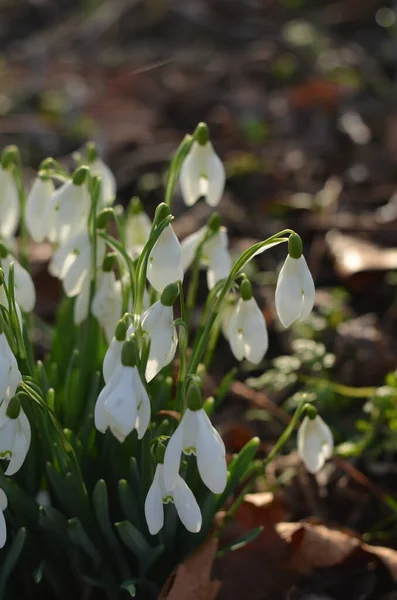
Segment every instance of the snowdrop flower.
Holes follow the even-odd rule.
[[[87,271],[81,283],[80,290],[75,299],[73,315],[73,321],[75,325],[79,325],[83,322],[88,318],[90,306],[91,288],[91,275],[90,271]]]
[[[24,312],[31,312],[35,306],[36,300],[36,294],[33,281],[28,271],[17,261],[15,257],[8,253],[7,249],[2,245],[0,245],[1,265],[3,269],[6,283],[8,282],[9,272],[11,263],[14,263],[14,286],[15,300]]]
[[[231,259],[228,250],[228,242],[227,229],[220,226],[219,215],[213,215],[207,225],[184,239],[181,244],[182,252],[182,262],[183,270],[186,271],[192,263],[198,251],[199,245],[203,243],[201,253],[200,264],[207,267],[207,284],[209,289],[212,289],[218,281],[225,278],[229,275],[232,265]],[[204,241],[210,230],[214,232],[206,241]]]
[[[314,474],[321,470],[327,460],[332,456],[333,450],[333,437],[330,429],[326,424],[321,417],[317,415],[314,418],[310,415],[305,417],[298,431],[297,440],[298,452],[308,471]]]
[[[4,474],[10,476],[17,472],[21,467],[25,459],[29,449],[31,438],[31,430],[29,422],[21,406],[18,398],[15,396],[10,400],[4,400],[0,406],[0,458],[4,460],[8,460],[9,464]]]
[[[101,177],[101,194],[98,208],[110,206],[114,203],[116,196],[116,190],[117,188],[115,176],[110,169],[100,157],[98,157],[89,165],[92,175],[97,175]]]
[[[101,392],[97,400],[94,413],[94,419],[96,428],[103,433],[109,428],[115,437],[121,442],[136,428],[139,440],[143,437],[149,424],[151,411],[150,402],[148,395],[142,382],[136,364],[136,348],[135,341],[129,340],[123,343],[121,363]]]
[[[92,312],[104,329],[108,343],[110,343],[113,337],[116,325],[121,316],[122,308],[122,293],[121,282],[116,280],[113,269],[115,256],[110,254],[105,257],[103,265],[103,272],[100,277],[99,282],[92,303]]]
[[[134,332],[134,327],[132,323],[129,327],[127,324],[125,318],[122,318],[117,324],[114,332],[114,336],[105,355],[103,365],[103,375],[105,383],[109,382],[117,367],[121,365],[122,348],[126,338],[129,338]]]
[[[210,419],[202,408],[201,392],[196,384],[190,383],[188,390],[188,406],[176,430],[169,441],[164,458],[164,478],[166,489],[173,489],[177,483],[182,451],[185,455],[195,454],[197,458],[197,464],[200,476],[205,485],[214,493],[218,494],[225,490],[227,475],[227,468],[224,443],[218,433],[212,425]]]
[[[182,258],[181,246],[171,226],[169,224],[162,232],[149,256],[147,271],[147,278],[152,286],[157,292],[162,293],[165,287],[169,284],[179,280],[183,281]]]
[[[145,376],[147,382],[151,381],[161,370],[164,367],[170,363],[174,357],[177,346],[177,334],[176,329],[173,323],[173,310],[172,306],[179,292],[177,284],[170,284],[164,290],[160,300],[156,302],[147,310],[143,314],[141,318],[141,327],[143,331],[149,338],[151,343]]]
[[[88,190],[87,181],[89,170],[85,165],[77,169],[74,174],[72,179],[64,183],[54,194],[48,203],[46,212],[43,218],[47,223],[47,236],[50,241],[55,241],[62,244],[68,240],[71,235],[74,235],[86,228],[91,204],[90,194]]]
[[[49,265],[49,271],[52,276],[56,277],[62,281],[64,290],[67,296],[73,297],[79,294],[87,277],[92,279],[92,252],[90,238],[87,231],[83,231],[70,238],[56,250]],[[105,253],[105,243],[101,238],[97,238],[97,267],[102,264]]]
[[[8,168],[0,166],[0,237],[7,239],[13,237],[17,229],[20,217],[20,208],[18,191],[12,171]]]
[[[209,138],[208,128],[204,123],[200,123],[196,129],[192,146],[182,165],[180,173],[180,184],[183,198],[187,206],[191,206],[195,204],[200,197],[204,197],[207,203],[212,207],[216,206],[220,200],[224,189],[225,181],[225,171],[221,161],[215,152]]]
[[[186,529],[192,533],[196,533],[200,531],[202,524],[202,518],[199,506],[192,492],[184,480],[177,473],[175,485],[172,490],[166,487],[164,477],[164,465],[159,463],[156,468],[154,478],[145,501],[145,515],[149,531],[151,535],[157,534],[162,528],[164,524],[164,512],[163,505],[173,501],[179,517]]]
[[[302,253],[302,243],[300,237],[296,234],[291,234],[288,241],[289,253],[279,274],[275,294],[276,309],[278,316],[284,327],[288,327],[297,320],[303,320],[307,318],[311,312],[314,304],[315,296],[315,289],[313,280],[305,259]]]
[[[127,219],[125,232],[126,238],[126,247],[129,254],[133,260],[137,259],[140,255],[149,237],[152,226],[152,222],[148,216],[144,211],[141,203],[138,198],[133,198]]]
[[[4,515],[4,511],[5,511],[8,505],[8,500],[6,495],[4,491],[0,487],[0,548],[3,548],[5,545],[7,536],[6,523]]]
[[[26,200],[26,211],[25,218],[27,228],[32,239],[38,243],[43,241],[48,233],[48,222],[43,216],[51,199],[55,193],[55,188],[52,181],[48,176],[39,174],[35,179]]]
[[[7,399],[9,400],[15,394],[17,387],[22,379],[21,373],[20,373],[16,359],[8,343],[6,336],[3,331],[0,335],[0,400]]]
[[[240,286],[241,297],[234,309],[233,313],[227,326],[226,327],[228,339],[233,353],[237,360],[241,360],[245,358],[254,364],[258,364],[263,358],[268,348],[268,336],[266,322],[262,313],[258,306],[256,301],[252,296],[252,288],[249,280],[244,280]]]

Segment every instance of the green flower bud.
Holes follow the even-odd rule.
[[[161,221],[162,221],[170,214],[170,210],[168,205],[164,203],[162,203],[157,206],[155,213],[154,220],[154,224],[158,225]]]
[[[123,366],[135,367],[137,363],[138,359],[138,352],[134,333],[128,340],[124,342],[122,349],[121,362]]]
[[[166,449],[163,443],[162,442],[158,442],[156,445],[155,454],[156,461],[161,464],[165,463],[164,462],[164,458]]]
[[[86,145],[86,154],[88,163],[92,163],[93,162],[97,159],[98,155],[98,154],[95,142],[89,141]]]
[[[116,253],[112,252],[113,253],[108,253],[105,257],[103,261],[102,270],[105,272],[111,272],[113,269],[116,263]]]
[[[73,174],[72,179],[74,185],[79,186],[83,184],[85,182],[87,177],[89,173],[89,167],[85,166],[81,166],[77,168]]]
[[[113,208],[104,208],[98,215],[96,220],[97,228],[100,229],[106,229],[109,222],[114,213],[114,212]]]
[[[21,410],[21,406],[19,398],[15,395],[9,402],[6,412],[7,417],[11,419],[17,419],[19,416]]]
[[[143,205],[141,201],[138,197],[133,197],[130,202],[129,208],[129,212],[134,215],[137,215],[143,212]]]
[[[190,410],[195,411],[202,409],[203,403],[201,389],[197,381],[191,381],[188,387],[187,392],[186,398],[187,402],[187,406]]]
[[[0,243],[0,258],[2,258],[2,259],[7,257],[9,253],[7,249],[4,244]]]
[[[14,145],[9,145],[4,148],[0,156],[1,168],[6,169],[13,165],[18,164],[20,160],[20,155],[18,147]]]
[[[252,296],[252,286],[250,281],[246,278],[241,282],[240,288],[241,298],[245,301],[251,300]]]
[[[308,403],[304,405],[304,412],[306,416],[308,416],[309,419],[313,420],[317,417],[318,413],[317,409],[311,404]]]
[[[214,212],[209,218],[207,222],[207,227],[214,232],[215,232],[219,231],[221,224],[221,217],[219,213],[218,212]]]
[[[47,170],[56,168],[56,161],[51,157],[47,157],[49,158],[44,159],[40,164],[39,170]]]
[[[295,233],[293,233],[289,236],[288,241],[288,248],[289,256],[295,259],[297,259],[301,257],[303,249],[302,241],[299,235]]]
[[[125,341],[128,328],[128,324],[127,324],[125,319],[123,317],[117,324],[115,330],[115,336],[116,340],[120,342]]]
[[[202,145],[202,146],[208,143],[210,137],[209,133],[209,129],[206,123],[202,122],[197,125],[197,126],[193,134],[193,139],[198,142],[198,144]]]
[[[169,307],[173,305],[175,301],[179,294],[179,287],[177,283],[173,283],[166,286],[161,295],[160,301],[163,306],[167,306]]]

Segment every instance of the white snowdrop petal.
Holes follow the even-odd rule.
[[[38,243],[43,241],[47,234],[48,223],[44,217],[48,204],[55,192],[55,188],[51,179],[44,180],[39,177],[36,177],[28,194],[26,202],[26,212],[25,217],[26,221],[26,225],[30,235],[34,241]]]
[[[111,378],[115,370],[121,363],[121,354],[122,350],[123,342],[119,342],[114,336],[110,343],[110,345],[105,355],[103,365],[103,377],[106,384]]]
[[[151,406],[149,397],[141,381],[139,382],[141,389],[140,397],[138,401],[136,427],[139,440],[144,436],[148,427],[150,421],[151,411]]]
[[[171,226],[169,224],[161,234],[154,247],[149,257],[147,272],[147,278],[155,290],[161,293],[167,285],[176,281],[183,280],[182,259],[181,248],[180,244]]]
[[[87,319],[89,311],[90,293],[91,283],[90,278],[87,272],[83,282],[82,282],[80,291],[75,300],[74,309],[74,321],[75,325],[78,325]]]
[[[133,260],[139,257],[149,237],[151,231],[152,223],[150,219],[146,213],[143,211],[137,214],[128,214],[125,233],[126,237],[126,246],[129,254]]]
[[[3,512],[0,511],[0,548],[3,548],[6,542],[7,536],[6,522],[5,519]]]
[[[302,254],[301,258],[303,263],[302,273],[303,289],[303,300],[301,312],[301,320],[305,320],[310,314],[313,308],[315,300],[315,288],[313,279],[305,259]]]
[[[218,433],[212,425],[210,420],[203,409],[198,412],[199,431],[197,435],[196,446],[197,465],[201,478],[206,486],[215,494],[222,493],[225,489],[227,478],[227,467],[224,444]]]
[[[151,381],[160,371],[164,367],[173,359],[176,349],[176,331],[173,325],[173,308],[162,305],[160,301],[157,301],[142,315],[141,322],[142,329],[148,336],[151,342],[148,362],[145,375],[146,381]]]
[[[177,480],[177,476],[179,472],[181,456],[183,447],[183,422],[184,416],[177,428],[169,440],[165,453],[164,460],[164,480],[166,489],[171,490],[175,487]]]
[[[6,239],[14,237],[20,218],[20,208],[18,192],[13,175],[10,171],[0,167],[0,236]]]
[[[3,489],[1,487],[0,489],[0,511],[5,511],[8,505],[8,500],[6,495]]]
[[[194,260],[199,246],[203,239],[206,234],[207,228],[203,227],[197,231],[192,234],[188,236],[181,242],[182,260],[182,266],[184,273],[190,267]]]
[[[296,320],[300,317],[303,299],[302,296],[302,284],[299,279],[290,261],[297,259],[292,259],[288,256],[280,272],[277,283],[275,297],[276,310],[281,323],[287,328]]]
[[[151,535],[156,535],[162,528],[164,524],[164,513],[162,493],[160,485],[160,473],[161,465],[157,465],[153,481],[146,496],[144,509],[145,511],[145,516],[149,531]]]
[[[328,427],[318,415],[313,420],[308,417],[305,417],[298,431],[297,443],[298,451],[308,471],[314,474],[318,472],[324,465],[326,460],[332,455],[333,445],[333,439],[332,434]]]
[[[217,282],[228,277],[230,273],[232,265],[231,260],[229,253],[226,249],[221,246],[217,246],[219,247],[214,248],[210,256],[209,263],[209,267],[207,271],[207,285],[210,290],[215,286]]]
[[[31,312],[35,306],[36,300],[36,294],[33,281],[28,271],[21,266],[19,262],[12,258],[12,262],[14,262],[14,274],[15,294],[15,298],[20,307],[26,312]]]
[[[190,489],[184,480],[178,475],[176,485],[172,492],[176,510],[181,521],[188,531],[193,533],[197,533],[201,530],[202,522],[202,517],[200,509],[192,491]]]
[[[180,184],[182,196],[186,205],[189,206],[193,206],[197,201],[201,195],[200,184],[200,179],[201,175],[200,168],[200,164],[196,159],[192,150],[185,159],[182,165],[180,173]]]
[[[99,157],[89,165],[92,174],[101,176],[101,192],[100,205],[104,207],[112,205],[116,197],[116,188],[117,188],[115,176],[107,164]]]
[[[206,200],[209,206],[214,207],[218,205],[223,193],[225,182],[225,170],[222,162],[212,149],[212,154],[208,162],[208,171],[207,175],[208,179],[208,188]]]
[[[11,459],[5,473],[6,476],[12,476],[22,467],[29,449],[31,437],[30,425],[23,410],[21,408],[21,413],[17,420],[18,420],[15,437],[12,449],[12,454]]]
[[[247,360],[257,365],[263,358],[268,348],[268,334],[265,319],[254,298],[246,301],[241,300],[240,320],[240,327],[242,330],[242,335],[244,346],[244,354]]]

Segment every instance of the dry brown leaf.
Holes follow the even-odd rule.
[[[218,543],[217,540],[209,539],[176,568],[176,569],[167,580],[157,600],[214,600],[221,586],[221,581],[211,581],[210,577],[214,560],[216,555]]]
[[[354,555],[363,555],[376,557],[386,566],[394,580],[397,581],[397,551],[392,549],[364,544],[361,540],[350,533],[329,528],[321,524],[303,523],[280,523],[276,526],[277,534],[290,545],[291,553],[290,559],[286,562],[285,567],[299,573],[304,574],[310,573],[313,569],[333,567],[341,564]]]

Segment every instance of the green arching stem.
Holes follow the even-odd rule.
[[[208,370],[212,361],[213,357],[219,338],[221,330],[221,322],[219,318],[215,320],[214,325],[211,331],[203,361],[203,362],[208,372]]]
[[[377,391],[377,387],[357,387],[349,386],[324,379],[311,376],[303,375],[299,374],[298,377],[299,380],[305,383],[323,385],[342,395],[346,397],[355,398],[367,398],[375,396]]]
[[[126,264],[129,275],[131,287],[131,290],[133,301],[135,300],[135,294],[136,274],[135,265],[133,260],[129,256],[122,244],[117,240],[113,237],[105,232],[99,231],[99,236],[106,241],[108,245],[118,252],[123,258]]]
[[[187,134],[182,141],[177,150],[171,162],[167,177],[166,187],[165,194],[165,202],[169,207],[171,211],[172,205],[173,197],[179,174],[183,161],[187,155],[193,143],[193,139],[191,135]]]
[[[188,330],[186,322],[182,319],[177,319],[174,323],[175,327],[178,327],[179,353],[180,364],[178,376],[176,395],[176,410],[181,414],[183,413],[184,405],[184,388],[186,379],[187,369]]]
[[[262,242],[255,244],[245,251],[236,261],[233,266],[229,275],[220,291],[212,310],[208,317],[207,321],[193,354],[189,370],[189,374],[195,373],[203,355],[207,344],[212,327],[218,314],[223,301],[229,291],[233,285],[236,276],[249,260],[251,260],[256,254],[266,250],[280,243],[288,241],[289,238],[279,237],[293,232],[292,230],[286,229]]]
[[[18,195],[21,213],[20,222],[20,261],[22,266],[29,271],[29,236],[26,224],[26,195],[25,193],[22,175],[22,170],[19,157],[18,164],[14,165],[13,171],[12,171],[15,183],[18,191]]]

